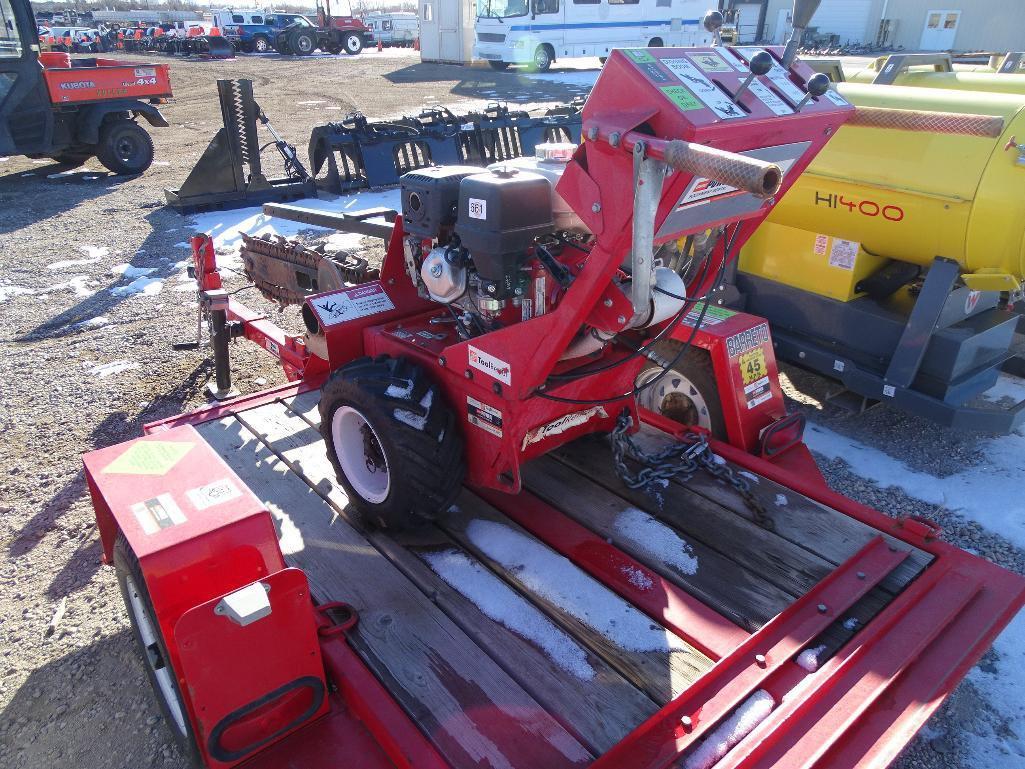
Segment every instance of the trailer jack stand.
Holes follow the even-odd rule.
[[[229,343],[234,336],[233,327],[239,324],[231,324],[227,321],[228,293],[221,288],[204,292],[202,299],[207,305],[210,319],[211,341],[214,355],[215,381],[207,384],[207,389],[213,398],[220,401],[236,398],[239,394],[232,384],[228,349]]]

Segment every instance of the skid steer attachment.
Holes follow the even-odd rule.
[[[392,121],[370,121],[360,113],[349,115],[344,121],[314,128],[309,145],[310,162],[320,188],[339,194],[363,188],[398,184],[401,174],[433,165],[459,164],[483,166],[532,154],[539,143],[580,142],[580,102],[551,108],[541,117],[532,117],[527,111],[513,111],[503,105],[490,105],[484,111],[458,115],[444,108],[427,109],[415,117],[405,117]]]
[[[316,196],[316,188],[312,178],[297,157],[295,149],[278,135],[255,100],[251,80],[218,80],[218,92],[224,125],[217,133],[181,188],[164,190],[169,205],[183,214],[202,210],[244,207],[274,201],[284,201]],[[260,141],[257,131],[258,121],[272,134],[273,143],[283,159],[285,177],[269,178],[263,172]]]

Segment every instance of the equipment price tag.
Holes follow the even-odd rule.
[[[744,385],[748,385],[759,380],[766,375],[766,363],[764,351],[760,347],[744,353],[739,356],[739,363]]]

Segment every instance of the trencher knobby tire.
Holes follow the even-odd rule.
[[[443,392],[420,367],[401,357],[378,356],[360,358],[336,371],[322,388],[320,404],[321,430],[332,466],[352,505],[370,521],[383,529],[396,530],[422,525],[446,512],[459,494],[465,474],[463,443],[452,409],[445,402]]]

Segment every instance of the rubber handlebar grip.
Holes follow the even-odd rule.
[[[778,165],[732,152],[679,140],[674,140],[667,143],[663,152],[663,159],[672,168],[685,173],[708,178],[763,198],[772,196],[777,192],[781,184],[783,173]]]
[[[999,116],[869,107],[857,107],[853,116],[847,121],[848,125],[898,130],[973,136],[987,138],[998,138],[1004,131],[1004,118]]]

